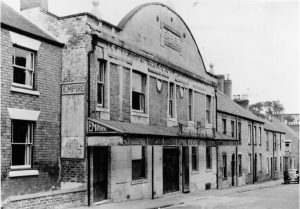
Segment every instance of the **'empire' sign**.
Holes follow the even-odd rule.
[[[85,83],[73,83],[69,84],[62,84],[62,95],[67,95],[80,94],[84,94],[85,88]]]
[[[88,120],[88,132],[91,133],[107,132],[108,130],[107,128],[103,126],[98,123]]]

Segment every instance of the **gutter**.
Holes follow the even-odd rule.
[[[92,49],[87,53],[88,65],[88,69],[87,86],[87,107],[87,117],[90,118],[90,84],[91,70],[91,66],[90,62],[91,60],[90,56],[94,53],[96,44],[97,44],[97,35],[92,35],[91,46],[92,44]],[[90,166],[90,148],[91,147],[87,146],[87,183],[87,193],[88,201],[87,199],[88,205],[89,207],[90,205],[90,184]],[[86,133],[85,136],[87,135]]]

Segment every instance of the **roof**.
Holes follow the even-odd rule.
[[[272,118],[272,123],[281,129],[282,131],[286,133],[286,138],[290,139],[295,138],[299,138],[298,134],[286,124],[282,122],[278,119],[276,118]]]
[[[265,122],[264,129],[267,130],[275,132],[278,132],[285,133],[281,128],[277,126],[273,123],[270,121],[266,119],[264,120]]]
[[[225,112],[226,113],[240,117],[252,120],[257,122],[264,123],[264,120],[254,115],[253,113],[246,109],[242,107],[238,104],[233,101],[227,96],[222,93],[223,92],[217,91],[217,95],[216,93],[217,99],[217,111]]]
[[[19,13],[13,9],[3,2],[1,2],[1,27],[11,30],[18,33],[23,34],[36,39],[42,40],[49,43],[56,45],[63,46],[63,44],[59,42],[41,29],[36,25],[31,22]]]

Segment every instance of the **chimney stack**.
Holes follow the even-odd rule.
[[[246,109],[248,109],[249,102],[248,97],[248,95],[246,94],[242,95],[233,95],[233,97],[234,99],[232,100],[241,106]]]
[[[34,8],[37,7],[39,7],[41,10],[48,11],[48,0],[21,0],[20,3],[20,9],[21,11]]]
[[[224,94],[227,95],[231,100],[232,98],[232,81],[230,79],[229,74],[227,74],[227,78],[228,79],[224,80]]]

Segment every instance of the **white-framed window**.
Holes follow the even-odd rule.
[[[144,146],[132,146],[131,149],[132,168],[132,180],[143,179],[147,178],[146,177],[146,147]]]
[[[170,82],[169,85],[169,101],[168,106],[169,104],[168,108],[169,106],[169,113],[168,113],[170,118],[174,118],[175,116],[175,87],[174,83]]]
[[[99,70],[97,76],[97,105],[101,107],[104,107],[105,99],[105,92],[106,78],[105,80],[106,74],[106,61],[104,60],[99,60]]]
[[[211,124],[211,97],[210,95],[206,95],[206,122],[210,124]]]
[[[198,147],[194,146],[192,146],[192,150],[191,154],[192,160],[192,171],[198,171],[199,169],[198,156],[199,154],[198,155],[199,150],[198,152]]]
[[[30,169],[32,166],[32,159],[33,137],[33,122],[26,121],[22,120],[12,120],[11,151],[12,149],[11,156],[11,169]]]
[[[189,98],[188,102],[189,100],[188,107],[188,111],[189,111],[188,113],[189,121],[193,121],[193,90],[191,89],[189,89]]]
[[[31,51],[23,49],[18,47],[14,47],[13,50],[13,56],[12,60],[13,70],[13,85],[20,87],[31,89],[33,89],[34,83],[34,57],[34,53]]]
[[[132,74],[132,109],[138,111],[145,113],[146,109],[145,104],[146,104],[145,99],[146,101],[146,75],[135,71],[133,71]]]

